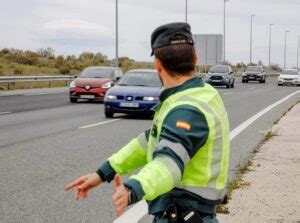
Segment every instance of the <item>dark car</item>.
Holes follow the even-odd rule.
[[[248,81],[259,81],[261,83],[265,83],[266,81],[266,74],[263,68],[264,67],[258,66],[250,66],[246,68],[242,76],[242,83],[248,83]]]
[[[232,87],[233,89],[234,87],[235,80],[231,66],[227,65],[216,65],[212,67],[208,72],[205,79],[205,82],[210,84],[214,86],[225,86],[228,88]]]
[[[108,91],[106,95],[104,100],[105,112],[105,116],[109,118],[113,117],[114,113],[138,114],[153,114],[154,112],[152,108],[159,103],[159,97],[163,87],[156,70],[132,70],[127,72],[115,86]]]
[[[79,99],[87,99],[91,101],[97,100],[98,101],[103,101],[106,91],[113,86],[116,81],[120,79],[123,75],[122,71],[118,68],[110,67],[89,67],[84,69],[80,75],[75,80],[70,83],[70,89],[69,93],[70,97],[70,102],[75,103]]]

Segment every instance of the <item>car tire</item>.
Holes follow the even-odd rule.
[[[229,83],[225,86],[228,88],[232,87],[231,86],[231,84]]]
[[[278,82],[278,86],[282,86],[284,84],[279,84]]]
[[[234,80],[231,85],[231,88],[234,88]]]
[[[77,99],[75,98],[70,98],[70,102],[73,103],[77,103]]]
[[[113,118],[114,114],[113,112],[109,111],[105,111],[105,117],[108,118]]]
[[[245,80],[242,80],[242,83],[245,83]]]

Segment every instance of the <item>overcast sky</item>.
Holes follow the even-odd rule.
[[[0,49],[5,47],[37,50],[35,49],[50,47],[54,48],[57,54],[78,54],[84,51],[101,52],[113,58],[115,50],[115,0],[0,0],[1,4],[0,15],[0,25],[1,29],[0,42]],[[272,50],[272,62],[282,65],[284,52],[284,31],[289,29],[287,48],[287,66],[296,66],[297,44],[297,36],[300,36],[300,0],[231,0],[226,4],[227,16],[226,56],[229,61],[235,63],[240,61],[249,62],[250,15],[255,14],[253,26],[253,61],[263,60],[264,64],[268,64],[269,24],[274,22]],[[150,36],[153,29],[162,24],[171,22],[184,21],[185,15],[185,0],[119,0],[120,50],[120,56],[127,56],[136,60],[151,61],[150,52]],[[194,34],[223,34],[223,0],[189,0],[189,10],[188,21],[191,25]]]

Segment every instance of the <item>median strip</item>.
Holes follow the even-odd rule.
[[[119,119],[115,119],[107,121],[97,123],[84,126],[78,128],[80,129],[84,129],[98,126],[114,122],[121,120],[122,120],[120,117]]]

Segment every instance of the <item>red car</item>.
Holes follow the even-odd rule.
[[[123,74],[121,69],[113,67],[89,67],[84,69],[80,75],[76,79],[70,83],[70,103],[76,103],[80,99],[86,99],[90,101],[103,101],[106,91],[113,86],[115,82],[121,78]]]

